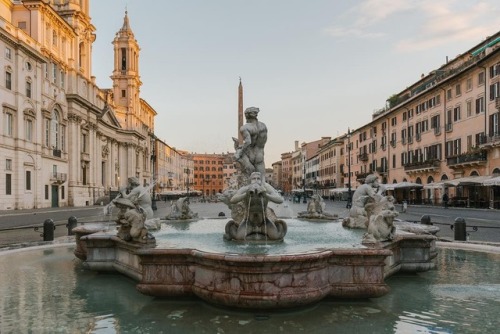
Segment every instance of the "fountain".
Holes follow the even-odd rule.
[[[299,212],[298,214],[298,218],[309,219],[330,220],[334,220],[338,219],[338,215],[330,213],[325,211],[325,203],[322,197],[318,194],[314,194],[308,202],[307,211]]]
[[[173,228],[154,233],[156,244],[143,242],[144,236],[128,238],[114,231],[90,233],[77,231],[77,250],[74,254],[83,260],[86,268],[97,271],[117,271],[137,281],[136,289],[146,295],[161,297],[196,296],[212,304],[247,309],[279,309],[306,306],[327,298],[341,299],[381,297],[390,291],[384,279],[399,271],[422,272],[434,268],[436,237],[428,234],[396,233],[393,226],[394,212],[391,200],[378,194],[377,203],[364,203],[357,213],[361,217],[368,209],[374,218],[370,225],[367,215],[359,218],[367,232],[363,238],[363,230],[344,228],[339,220],[324,225],[297,219],[282,220],[277,218],[269,204],[278,205],[283,202],[281,195],[265,181],[264,149],[267,139],[267,129],[264,123],[257,120],[258,108],[245,109],[247,123],[241,127],[242,143],[235,141],[235,156],[240,172],[233,187],[225,190],[221,197],[231,210],[231,219],[206,219],[172,223]],[[356,221],[356,216],[354,211],[346,221]]]
[[[193,212],[190,208],[189,205],[189,199],[186,197],[180,197],[176,202],[172,204],[170,213],[166,216],[165,220],[189,220],[196,219],[198,218],[198,214]]]

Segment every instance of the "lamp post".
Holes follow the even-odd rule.
[[[307,201],[306,196],[307,198],[306,191],[306,158],[304,154],[303,163],[303,176],[304,174],[303,181],[303,203],[307,203]]]
[[[351,154],[350,135],[350,130],[348,127],[348,132],[347,137],[348,141],[348,145],[347,149],[348,153],[348,200],[346,206],[346,208],[351,208],[352,206],[352,200],[351,181]]]
[[[185,172],[187,175],[186,185],[187,189],[187,199],[189,203],[189,187],[190,181],[189,177],[190,173],[190,169],[189,168],[185,168]]]
[[[152,187],[152,201],[151,206],[152,210],[157,210],[156,199],[155,189],[156,185],[155,174],[156,154],[155,147],[155,137],[153,132],[151,139],[151,146],[152,152],[151,156],[152,166],[152,183],[151,181]]]
[[[203,182],[203,202],[207,201],[206,200],[205,195],[205,184],[207,184],[207,186],[210,181],[210,179],[206,179],[204,178],[202,182]]]

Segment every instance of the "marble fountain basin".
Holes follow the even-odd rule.
[[[252,244],[224,241],[222,237],[227,219],[204,219],[193,222],[168,222],[162,224],[162,230],[154,234],[157,242],[155,246],[146,246],[121,240],[114,229],[103,231],[99,224],[79,227],[73,230],[77,237],[76,256],[83,260],[86,267],[96,271],[117,271],[137,281],[136,287],[142,294],[167,298],[185,296],[196,296],[212,304],[248,309],[278,309],[305,306],[326,298],[353,299],[380,297],[390,292],[384,279],[398,271],[421,272],[434,268],[434,260],[436,256],[435,237],[431,235],[418,235],[406,232],[397,232],[395,240],[371,245],[361,245],[363,230],[350,230],[342,227],[340,221],[326,222],[303,221],[295,219],[287,219],[288,231],[284,241],[277,243],[264,243]]]

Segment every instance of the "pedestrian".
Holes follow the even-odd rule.
[[[443,195],[442,200],[444,208],[446,209],[448,208],[448,204],[449,198],[447,193],[445,192]]]

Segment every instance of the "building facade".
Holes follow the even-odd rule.
[[[0,131],[0,161],[4,167],[0,182],[0,209],[15,209],[91,205],[114,190],[126,185],[127,178],[134,175],[145,185],[152,183],[152,155],[155,111],[139,95],[140,79],[138,67],[139,57],[139,48],[129,24],[127,15],[113,42],[115,55],[114,69],[112,73],[113,89],[103,89],[96,86],[92,71],[92,44],[95,39],[95,28],[91,23],[88,0],[50,1],[20,1],[0,0],[0,62],[2,69],[0,73],[0,90],[2,98],[2,127]]]
[[[328,180],[336,180],[336,187],[358,187],[369,173],[377,173],[382,183],[389,185],[411,182],[420,186],[391,191],[398,201],[406,200],[412,203],[440,203],[442,195],[446,192],[453,198],[466,198],[466,206],[477,207],[497,207],[500,200],[500,191],[495,186],[483,186],[479,183],[468,184],[460,180],[471,176],[488,177],[500,174],[500,134],[499,121],[500,99],[500,31],[427,75],[422,75],[418,81],[388,99],[386,107],[375,112],[369,122],[333,140],[340,149],[338,162],[328,160],[335,154],[329,143],[319,150],[320,162],[318,181],[323,184]],[[300,180],[299,159],[296,153],[293,178],[296,184]]]

